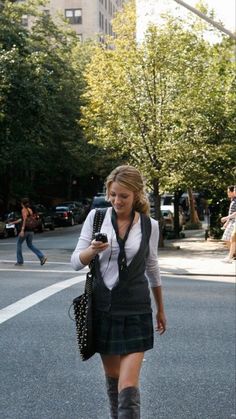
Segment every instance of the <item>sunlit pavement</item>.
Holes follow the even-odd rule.
[[[223,260],[228,254],[228,250],[221,240],[205,240],[205,229],[200,230],[192,230],[185,231],[185,238],[176,240],[165,240],[165,247],[159,250],[159,257],[161,273],[164,274],[193,276],[193,278],[198,275],[198,279],[214,280],[234,283],[236,278],[236,260],[232,263],[227,263]]]

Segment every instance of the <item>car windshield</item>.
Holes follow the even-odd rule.
[[[9,219],[15,220],[16,218],[20,218],[21,216],[21,214],[17,212],[12,212],[5,214],[3,218],[3,220],[11,220]]]
[[[163,204],[164,205],[171,205],[173,202],[173,196],[164,196],[163,198],[162,196]]]
[[[162,216],[166,217],[164,216],[168,217],[166,216],[172,216],[172,213],[170,211],[166,210],[162,210],[162,212],[161,210]]]
[[[78,202],[64,202],[59,205],[64,206],[66,206],[76,208],[78,208],[82,205]]]
[[[106,197],[102,197],[98,196],[100,197],[95,197],[93,200],[92,204],[92,208],[100,208],[104,207],[104,208],[112,206],[111,205],[111,203],[104,198]]]
[[[54,209],[57,211],[68,211],[69,209],[69,207],[63,206],[59,206]]]

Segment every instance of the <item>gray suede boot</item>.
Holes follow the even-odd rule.
[[[125,388],[119,393],[118,398],[118,419],[140,419],[140,393],[138,388],[136,387],[128,387],[126,388]]]
[[[118,419],[118,378],[114,378],[112,377],[106,376],[106,384],[107,392],[109,399],[110,410],[111,418],[114,419]]]

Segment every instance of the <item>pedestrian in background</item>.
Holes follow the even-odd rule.
[[[158,222],[149,217],[149,203],[145,193],[143,180],[139,171],[131,166],[126,165],[115,168],[108,177],[106,183],[106,190],[107,198],[111,203],[112,207],[107,209],[100,231],[108,235],[108,243],[92,240],[93,225],[95,210],[90,211],[84,223],[78,243],[70,261],[76,271],[86,267],[94,257],[96,273],[93,286],[94,324],[94,334],[96,351],[100,354],[105,374],[107,391],[109,398],[111,417],[121,419],[140,419],[140,404],[139,377],[145,351],[153,348],[153,328],[151,302],[149,288],[150,284],[156,305],[155,322],[155,329],[162,335],[166,329],[166,322],[162,297],[161,281],[157,257],[159,231]]]
[[[233,213],[236,212],[236,193],[234,184],[227,187],[227,195],[231,202],[229,207],[228,216],[226,217],[222,217],[220,221],[224,223],[222,229],[224,229],[224,234],[223,232],[222,240],[226,242],[228,248],[230,249],[231,241],[231,237],[233,232],[235,221],[235,217],[232,216]]]
[[[34,231],[33,229],[27,226],[27,218],[31,217],[33,214],[33,212],[30,206],[28,198],[23,198],[21,201],[21,208],[22,206],[21,215],[22,216],[21,220],[16,220],[22,222],[21,230],[18,236],[17,243],[17,261],[15,265],[17,266],[21,266],[25,263],[24,262],[22,251],[22,245],[25,240],[29,249],[39,258],[41,266],[42,265],[44,265],[47,260],[47,259],[42,252],[33,245],[33,241]],[[16,222],[11,222],[14,223]]]
[[[230,237],[229,249],[229,253],[228,255],[223,261],[231,264],[236,257],[236,212],[231,212],[234,208],[234,205],[232,205],[231,211],[229,209],[229,215],[221,218],[221,222],[226,226],[233,225],[232,231]],[[234,186],[234,196],[233,203],[235,202],[236,198],[236,186]]]

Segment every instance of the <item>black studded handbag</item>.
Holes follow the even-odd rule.
[[[78,347],[80,354],[82,360],[85,361],[92,357],[95,353],[93,334],[93,313],[92,300],[93,280],[95,273],[95,261],[93,260],[89,266],[90,270],[87,274],[86,279],[84,293],[73,300],[72,304],[73,304],[76,327]],[[94,239],[95,232],[99,232],[101,228],[102,223],[105,216],[106,210],[98,209],[95,214],[93,226],[93,237]]]

